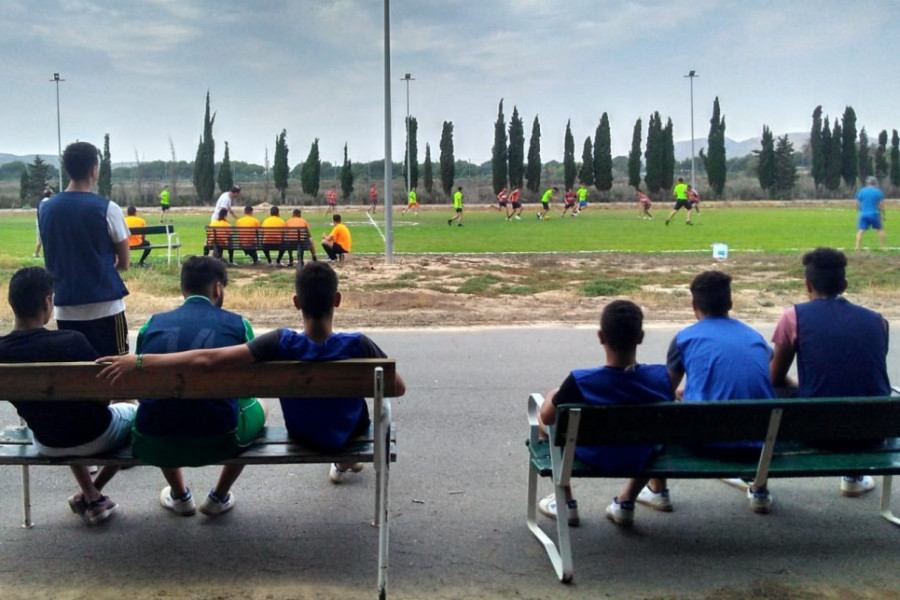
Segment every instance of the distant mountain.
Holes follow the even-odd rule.
[[[761,138],[757,137],[736,141],[725,137],[726,158],[732,158],[743,157],[761,148]],[[690,140],[674,142],[674,151],[676,160],[680,161],[691,158],[691,144]],[[795,152],[799,152],[809,140],[810,132],[792,132],[787,134],[790,141],[793,145]],[[694,138],[694,151],[698,157],[700,150],[707,147],[707,138]],[[785,134],[775,134],[776,139]]]
[[[27,164],[34,162],[35,154],[20,156],[4,153],[0,153],[0,164],[4,164],[17,161],[25,162]],[[57,155],[52,155],[40,154],[41,159],[46,162],[55,166],[58,164],[58,159]]]

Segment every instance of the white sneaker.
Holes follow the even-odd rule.
[[[344,475],[348,472],[358,473],[363,470],[363,463],[356,463],[346,469],[340,469],[337,465],[333,463],[330,468],[329,477],[330,481],[334,484],[338,484],[342,483]]]
[[[224,498],[218,497],[212,489],[205,499],[201,503],[199,509],[201,513],[209,517],[215,517],[229,511],[234,507],[235,501],[234,495],[230,490]]]
[[[768,489],[753,491],[748,487],[746,494],[751,510],[756,513],[761,514],[769,514],[773,501],[772,497]]]
[[[556,520],[557,518],[557,505],[554,492],[539,501],[538,510],[547,517]],[[573,499],[567,502],[568,514],[568,523],[570,527],[577,527],[580,523],[577,500]]]
[[[160,503],[162,507],[175,513],[184,516],[190,516],[194,514],[196,509],[193,498],[189,488],[183,497],[178,499],[173,498],[171,494],[171,487],[167,486],[161,491],[160,498]]]
[[[619,503],[616,496],[610,505],[606,508],[605,513],[606,517],[618,525],[625,527],[629,527],[633,525],[634,517],[634,502],[625,502]]]
[[[658,492],[653,492],[648,484],[641,491],[637,497],[636,501],[655,510],[666,512],[670,512],[674,509],[670,500],[668,487]]]
[[[852,477],[844,476],[841,481],[840,490],[840,495],[848,497],[859,497],[871,491],[875,488],[875,483],[873,478],[869,476]]]

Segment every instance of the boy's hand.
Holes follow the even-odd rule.
[[[130,354],[115,356],[107,356],[96,359],[95,363],[105,365],[97,375],[97,378],[108,380],[112,385],[125,374],[136,369],[138,356]]]

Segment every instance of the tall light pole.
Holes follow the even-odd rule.
[[[688,75],[683,76],[690,79],[690,98],[691,120],[691,185],[692,189],[696,189],[695,184],[695,164],[694,141],[694,121],[693,98],[693,79],[700,76],[697,75],[695,70],[691,70]]]
[[[66,81],[60,78],[59,73],[53,73],[53,79],[49,80],[51,82],[55,82],[56,86],[57,116],[58,144],[59,191],[62,192],[63,177],[62,173],[63,169],[62,160],[61,139],[60,118],[59,86],[60,81]]]
[[[407,139],[406,148],[407,180],[407,192],[411,191],[411,132],[410,121],[409,98],[409,86],[410,82],[415,80],[410,73],[406,73],[404,77],[400,80],[406,82],[406,135]]]
[[[392,195],[392,154],[391,131],[391,63],[390,36],[390,0],[384,0],[384,83],[384,118],[385,136],[384,149],[385,223],[385,258],[386,264],[393,264]]]

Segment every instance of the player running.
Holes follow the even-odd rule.
[[[520,198],[521,190],[518,188],[514,188],[508,198],[511,205],[511,215],[507,216],[507,220],[514,218],[517,220],[521,220],[521,215],[523,211],[523,207]]]
[[[636,189],[636,196],[639,207],[638,219],[653,219],[650,210],[652,203],[650,197],[639,189]]]
[[[571,210],[571,217],[575,217],[577,215],[576,200],[576,196],[575,191],[568,187],[564,195],[564,206],[561,217],[565,217],[567,211]]]

